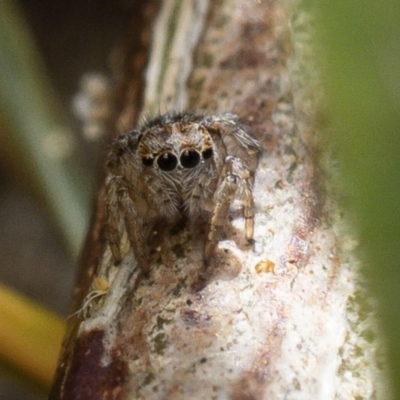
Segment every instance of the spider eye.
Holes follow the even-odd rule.
[[[176,156],[174,154],[166,152],[160,155],[157,160],[157,163],[160,169],[164,171],[171,171],[175,169],[177,165],[178,161]]]
[[[195,150],[185,150],[181,153],[180,158],[181,165],[185,168],[192,168],[199,164],[200,160],[200,154]]]
[[[213,149],[210,147],[206,149],[202,152],[202,155],[204,159],[208,159],[212,157],[213,155]]]
[[[153,165],[154,159],[155,158],[151,157],[147,156],[148,157],[143,157],[142,160],[143,165],[148,166],[146,167],[151,167]]]

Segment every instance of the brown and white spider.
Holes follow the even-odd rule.
[[[114,141],[106,164],[109,171],[106,181],[106,200],[107,214],[106,227],[109,245],[115,262],[119,263],[122,259],[120,247],[120,222],[123,220],[131,246],[139,266],[143,271],[148,271],[149,265],[147,247],[151,231],[158,222],[175,223],[185,215],[191,222],[198,218],[204,218],[210,225],[204,252],[204,261],[207,265],[219,239],[218,228],[226,223],[230,205],[236,199],[240,201],[244,212],[246,238],[250,243],[253,239],[254,216],[252,188],[260,147],[258,142],[248,131],[235,114],[228,113],[210,116],[189,113],[165,114],[147,123],[138,129],[119,136]]]

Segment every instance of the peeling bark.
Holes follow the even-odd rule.
[[[250,249],[243,240],[244,221],[240,213],[232,211],[225,241],[220,242],[215,258],[207,269],[203,268],[202,255],[206,231],[200,227],[195,231],[184,224],[154,237],[153,250],[157,255],[148,278],[140,278],[133,255],[125,236],[126,256],[118,268],[112,264],[110,251],[104,243],[101,195],[97,215],[88,246],[92,256],[84,258],[83,275],[87,275],[86,286],[78,283],[78,290],[88,297],[77,296],[82,312],[72,321],[51,399],[354,399],[372,399],[383,395],[384,375],[378,368],[377,351],[379,343],[375,336],[372,311],[364,312],[365,301],[357,300],[362,294],[354,243],[338,209],[322,164],[326,156],[322,150],[316,133],[325,129],[319,122],[317,100],[321,92],[315,88],[317,80],[302,63],[306,49],[295,29],[307,27],[308,15],[289,2],[223,0],[214,2],[200,1],[164,1],[154,25],[153,39],[165,36],[167,40],[153,46],[148,69],[143,113],[152,113],[159,108],[206,109],[208,113],[233,111],[246,120],[264,148],[255,179],[255,246]],[[122,112],[119,119],[133,124],[133,112]]]

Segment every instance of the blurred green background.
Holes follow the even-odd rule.
[[[319,0],[314,4],[320,18],[318,26],[322,47],[326,89],[330,102],[329,109],[332,126],[333,138],[347,191],[347,204],[355,217],[360,235],[360,256],[363,262],[363,271],[367,277],[371,296],[376,296],[379,301],[378,315],[383,323],[383,330],[388,340],[388,352],[395,391],[395,399],[400,399],[400,21],[400,2],[396,0],[381,2],[368,0],[339,2],[332,0]]]

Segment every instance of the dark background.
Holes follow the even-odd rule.
[[[52,85],[61,103],[67,125],[72,129],[83,154],[87,154],[83,161],[88,174],[95,178],[97,161],[101,155],[97,154],[99,147],[92,151],[89,143],[82,139],[79,122],[73,115],[71,103],[73,97],[79,89],[79,83],[82,76],[89,72],[100,72],[112,78],[110,59],[113,52],[122,42],[135,7],[134,1],[96,0],[73,1],[59,0],[19,0],[16,5],[20,5],[45,66]],[[76,261],[66,248],[60,233],[51,219],[45,203],[37,194],[32,184],[22,176],[20,170],[8,162],[14,156],[0,151],[0,257],[2,264],[0,271],[0,282],[14,289],[66,318],[76,267]],[[3,365],[0,370],[0,400],[34,400],[45,399],[46,395],[28,385],[8,368]]]

